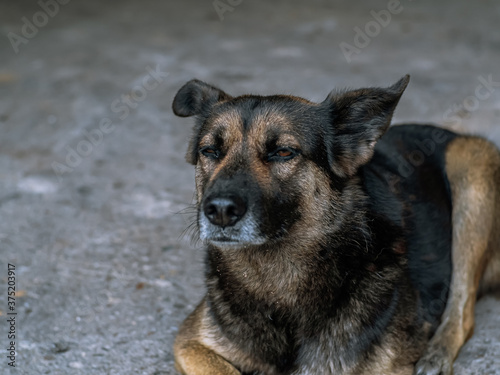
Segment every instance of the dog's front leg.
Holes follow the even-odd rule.
[[[242,375],[237,369],[224,359],[208,348],[195,341],[186,341],[176,350],[175,359],[176,368],[182,375]]]
[[[242,375],[239,371],[226,360],[210,348],[203,344],[201,338],[200,333],[203,329],[204,322],[203,317],[206,305],[203,300],[192,314],[184,321],[176,338],[174,345],[175,367],[182,375]]]

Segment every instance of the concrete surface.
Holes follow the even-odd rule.
[[[446,122],[449,127],[483,134],[500,145],[500,27],[500,3],[494,0],[433,2],[404,0],[397,6],[387,1],[218,1],[218,12],[213,1],[67,1],[27,1],[1,2],[0,7],[0,346],[0,373],[37,374],[173,374],[172,342],[178,326],[204,293],[202,274],[203,250],[183,233],[192,221],[193,170],[183,159],[192,121],[175,118],[169,109],[174,93],[192,76],[214,83],[233,93],[290,93],[321,101],[332,88],[389,85],[407,72],[413,77],[396,114],[395,121]],[[486,298],[477,305],[477,331],[461,352],[455,366],[455,374],[500,375],[500,300]],[[16,370],[7,367],[7,263],[16,266]],[[353,53],[344,57],[341,45]]]

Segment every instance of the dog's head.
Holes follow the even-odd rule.
[[[298,97],[281,95],[261,96],[249,95],[234,97],[217,88],[197,80],[188,81],[176,94],[173,104],[174,113],[180,117],[196,116],[194,133],[188,149],[187,160],[196,166],[196,182],[198,206],[198,222],[201,239],[219,248],[255,246],[278,242],[283,238],[299,241],[304,232],[313,233],[307,228],[315,228],[315,221],[328,219],[333,226],[341,212],[346,214],[343,190],[356,176],[359,167],[368,162],[373,154],[375,144],[389,126],[393,112],[410,79],[407,75],[389,88],[370,88],[330,93],[322,103],[314,103]]]

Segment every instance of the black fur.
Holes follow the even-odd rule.
[[[447,178],[445,174],[444,152],[447,144],[456,137],[455,133],[428,125],[405,125],[392,127],[380,140],[376,146],[374,156],[368,164],[361,169],[365,188],[370,198],[370,205],[373,210],[388,218],[403,229],[408,247],[408,256],[410,274],[414,287],[419,291],[426,319],[436,325],[445,307],[451,276],[451,195]]]

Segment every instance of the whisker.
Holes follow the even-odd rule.
[[[182,237],[187,236],[190,238],[190,242],[194,245],[198,244],[199,238],[199,232],[198,228],[197,221],[193,221],[184,229],[179,237]]]
[[[198,210],[196,205],[195,204],[191,204],[183,208],[176,212],[173,213],[176,214],[183,214],[181,215],[188,214],[196,214]]]
[[[188,215],[187,223],[188,222],[186,227],[181,233],[178,237],[178,239],[182,238],[187,235],[190,239],[190,242],[194,245],[198,244],[199,238],[199,231],[197,223],[198,209],[196,204],[191,204],[175,213],[176,214],[184,215]]]

